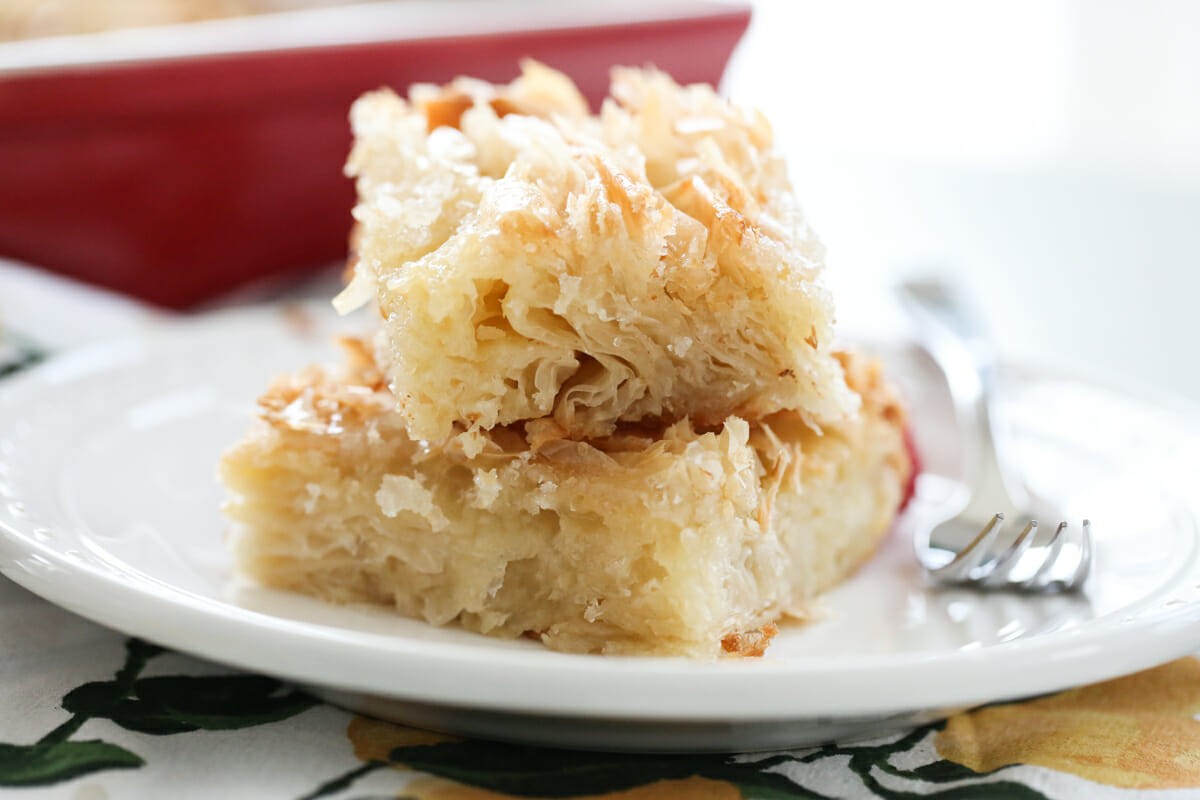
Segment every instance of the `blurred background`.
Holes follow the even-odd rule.
[[[1183,0],[1014,0],[1002,4],[921,0],[899,3],[757,0],[749,32],[735,53],[723,86],[729,95],[768,113],[789,161],[798,193],[828,249],[829,271],[845,329],[886,335],[902,328],[884,290],[902,275],[939,269],[957,277],[970,289],[1003,353],[1013,359],[1078,367],[1116,382],[1132,379],[1200,399],[1200,312],[1200,4]]]
[[[716,80],[733,48],[721,88],[741,104],[759,107],[772,120],[801,199],[828,249],[829,273],[844,330],[858,335],[893,336],[904,330],[888,290],[902,275],[942,271],[958,278],[974,296],[1005,357],[1068,366],[1112,379],[1152,384],[1200,401],[1196,343],[1200,333],[1200,81],[1200,4],[1183,0],[1014,0],[1001,4],[916,0],[904,3],[756,0],[752,3],[611,0],[605,3],[477,2],[297,3],[316,8],[298,24],[269,22],[259,12],[288,6],[287,0],[176,0],[178,20],[235,16],[192,24],[196,35],[103,33],[98,40],[17,38],[94,30],[96,4],[85,0],[0,0],[0,55],[0,255],[49,266],[178,308],[221,294],[234,276],[261,277],[336,259],[343,247],[350,188],[338,175],[348,138],[344,120],[349,100],[365,88],[472,72],[495,80],[514,76],[516,55],[529,53],[575,73],[595,96],[608,64],[656,61],[684,80]],[[186,64],[141,70],[133,85],[113,82],[125,59],[201,53],[215,42],[223,53]],[[153,217],[155,237],[133,243],[112,235],[128,219]],[[313,192],[291,164],[313,162],[334,191]],[[164,0],[109,0],[108,7],[143,17]],[[434,36],[434,46],[391,51],[382,42],[408,35]],[[262,40],[277,48],[323,46],[277,59],[253,52]],[[575,19],[608,33],[551,37]],[[457,35],[485,36],[462,51],[435,44]],[[71,181],[99,164],[106,169],[82,192]],[[104,69],[85,67],[69,80],[68,63],[91,61]],[[0,314],[20,318],[21,309],[7,308],[0,282]],[[75,14],[79,29],[61,28],[64,9]],[[749,6],[753,21],[735,49]],[[348,16],[328,16],[327,5],[341,5]],[[315,139],[294,135],[311,123]],[[56,241],[51,253],[30,244]],[[283,111],[261,122],[262,109]],[[636,29],[610,27],[634,19]]]

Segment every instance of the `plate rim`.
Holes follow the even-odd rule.
[[[28,524],[0,497],[0,572],[35,594],[99,624],[197,656],[302,683],[452,707],[609,720],[703,722],[756,722],[828,716],[895,714],[936,707],[953,708],[1022,697],[1112,678],[1195,653],[1200,643],[1200,535],[1195,508],[1187,507],[1188,557],[1173,577],[1125,609],[1138,607],[1137,615],[1120,619],[1096,618],[1068,631],[1014,640],[976,649],[812,659],[711,660],[575,655],[540,650],[488,648],[486,638],[477,643],[416,640],[276,617],[150,580],[138,581],[132,573],[74,558],[37,539]],[[151,330],[69,351],[0,384],[0,409],[32,394],[69,359],[86,365],[97,352],[110,354],[103,370],[118,369],[233,324],[282,328],[276,307],[250,307],[182,321],[163,322]],[[1119,388],[1054,370],[1053,377],[1072,379],[1140,404],[1161,405],[1124,382]],[[1156,601],[1191,580],[1190,598],[1169,608]],[[1200,418],[1195,409],[1169,401],[1172,410]],[[153,600],[164,613],[146,614],[146,600]],[[938,669],[939,680],[928,680],[929,669]],[[124,358],[114,364],[111,353],[124,351]]]

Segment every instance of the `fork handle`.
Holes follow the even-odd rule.
[[[996,364],[991,344],[983,333],[971,306],[950,286],[938,279],[903,282],[898,288],[899,298],[914,323],[918,340],[944,372],[959,423],[968,436],[968,484],[974,490],[967,509],[991,516],[998,511],[1023,506],[1012,483],[1005,480],[998,453],[990,406],[995,386]]]

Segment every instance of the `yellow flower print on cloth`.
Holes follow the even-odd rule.
[[[1003,769],[1012,766],[1034,766],[1123,789],[1200,789],[1200,661],[1188,657],[1135,675],[1031,700],[982,708],[938,723],[882,739],[760,755],[667,755],[576,752],[452,738],[357,717],[347,731],[359,766],[324,786],[310,797],[325,797],[374,771],[396,768],[409,776],[403,785],[403,796],[432,800],[508,800],[512,798],[572,797],[581,800],[732,800],[737,797],[779,800],[826,800],[844,796],[886,798],[1049,800],[1041,787],[1023,782],[1038,775],[1036,771]]]
[[[1041,766],[1115,787],[1147,789],[1200,788],[1200,720],[1200,660],[1185,658],[1144,672],[1026,702],[987,707],[951,718],[934,741],[939,756],[981,773],[1016,764]]]

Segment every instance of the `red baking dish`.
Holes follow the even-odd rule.
[[[169,307],[184,308],[256,279],[303,270],[344,257],[354,189],[341,172],[349,144],[348,106],[361,92],[388,84],[401,90],[414,81],[442,82],[462,73],[502,82],[516,76],[518,59],[530,56],[569,73],[594,104],[606,92],[608,69],[615,64],[655,64],[683,82],[717,83],[751,16],[747,6],[727,3],[610,2],[601,7],[559,2],[415,2],[404,0],[166,27],[0,44],[0,253]]]

